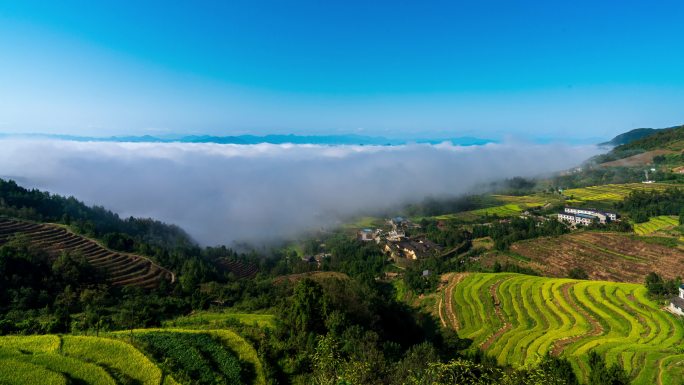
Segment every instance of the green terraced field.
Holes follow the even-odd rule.
[[[267,383],[264,371],[256,351],[253,346],[242,337],[233,331],[225,329],[207,330],[186,329],[172,328],[161,328],[159,329],[138,329],[131,331],[116,332],[112,334],[124,339],[131,335],[136,336],[140,336],[158,333],[173,334],[204,334],[209,335],[218,340],[231,351],[235,353],[241,362],[249,366],[249,371],[252,372],[252,385],[264,385]]]
[[[214,329],[228,326],[233,322],[237,322],[248,325],[256,324],[260,327],[274,328],[275,321],[275,317],[270,314],[240,313],[224,312],[218,312],[202,311],[186,316],[178,317],[170,321],[163,322],[165,327],[181,327],[204,328]]]
[[[72,384],[115,385],[125,381],[131,381],[143,385],[178,385],[170,376],[163,376],[161,370],[143,354],[129,344],[114,339],[93,337],[44,335],[46,336],[14,336],[0,337],[0,368],[0,383],[13,383],[3,381],[3,371],[12,370],[17,377],[20,384]]]
[[[647,235],[655,232],[661,230],[667,229],[679,225],[679,219],[675,216],[659,216],[650,218],[648,222],[636,224],[633,225],[635,233],[639,235]]]
[[[573,201],[584,201],[588,202],[595,201],[621,201],[633,191],[642,190],[652,190],[661,191],[674,186],[670,184],[656,183],[649,184],[641,183],[630,183],[626,184],[612,184],[564,190],[564,195],[573,198]]]
[[[450,220],[455,219],[470,220],[474,220],[484,216],[493,216],[506,217],[515,216],[528,209],[535,207],[540,207],[549,203],[560,202],[560,200],[557,196],[547,195],[538,195],[533,195],[516,196],[508,195],[487,195],[488,199],[482,199],[482,208],[450,214],[446,214],[432,217],[429,218],[440,220]],[[417,222],[422,218],[411,218]]]
[[[548,351],[568,358],[579,376],[586,379],[588,368],[586,357],[589,350],[595,350],[606,357],[609,363],[620,362],[633,378],[633,384],[678,384],[679,379],[684,378],[684,325],[681,320],[661,309],[659,305],[648,299],[646,290],[642,285],[597,281],[546,278],[507,273],[499,274],[469,274],[453,289],[453,312],[456,316],[460,336],[473,339],[473,348],[481,348],[500,363],[519,367],[537,363]]]
[[[143,329],[109,334],[105,337],[43,335],[45,336],[10,336],[0,337],[0,384],[43,385],[111,385],[126,384],[153,385],[180,385],[178,381],[159,367],[158,352],[165,352],[169,341],[183,343],[183,349],[170,351],[162,359],[167,365],[174,358],[184,366],[191,348],[196,348],[201,354],[197,356],[207,361],[213,370],[219,370],[228,383],[243,383],[233,378],[243,372],[247,373],[248,383],[255,385],[266,385],[265,374],[255,350],[244,338],[229,330],[168,329]],[[157,354],[146,355],[131,344],[131,335],[134,343],[140,342],[135,337],[148,337],[146,342],[157,346]],[[210,380],[213,385],[221,383],[217,377]],[[195,360],[191,363],[199,366],[204,363]],[[187,381],[196,383],[194,378]],[[156,357],[155,362],[149,357]]]
[[[452,214],[447,214],[433,217],[434,219],[441,220],[461,219],[472,220],[485,216],[491,216],[508,217],[518,215],[527,208],[523,205],[517,204],[508,204],[473,210]]]

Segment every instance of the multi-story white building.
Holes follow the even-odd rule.
[[[605,223],[609,221],[617,221],[617,214],[612,212],[599,211],[595,209],[589,208],[581,208],[565,207],[563,214],[568,218],[561,218],[561,214],[559,214],[559,219],[577,223],[583,223],[583,221],[577,222],[577,218],[574,219],[566,214],[570,214],[575,216],[580,215],[586,215],[591,216],[595,218],[601,223]]]
[[[599,219],[597,217],[585,214],[577,214],[563,213],[559,213],[557,218],[561,221],[566,222],[577,225],[578,224],[585,225],[589,225],[594,221]]]
[[[679,296],[672,298],[670,303],[669,310],[674,313],[680,315],[684,316],[684,285],[680,285],[679,290]]]

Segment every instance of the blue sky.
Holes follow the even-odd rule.
[[[54,1],[0,1],[0,131],[62,133],[83,135],[296,133],[305,134],[359,133],[369,135],[431,137],[477,136],[494,138],[561,139],[579,140],[605,138],[635,127],[661,127],[684,123],[684,42],[681,25],[684,3],[680,1],[639,2],[553,1],[357,1],[132,2]]]

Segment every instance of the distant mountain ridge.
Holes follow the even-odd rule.
[[[618,145],[606,154],[600,155],[592,159],[597,163],[605,163],[636,156],[640,154],[648,153],[652,155],[658,152],[676,152],[684,150],[684,125],[658,129],[652,129],[642,128],[633,130],[615,137],[609,142],[603,143],[600,145],[609,145],[613,143],[625,142]]]
[[[600,143],[599,146],[617,146],[627,144],[653,134],[664,129],[643,128],[637,128],[624,133],[620,134],[616,136],[611,140],[607,142]]]
[[[339,145],[367,145],[384,146],[403,145],[412,143],[435,144],[450,142],[455,145],[469,146],[474,145],[480,145],[497,142],[493,140],[467,136],[448,138],[433,138],[403,139],[368,136],[350,134],[346,135],[298,135],[294,134],[274,135],[245,135],[225,136],[203,135],[169,136],[162,137],[148,135],[138,136],[122,136],[98,137],[50,134],[0,134],[0,137],[44,138],[77,141],[152,143],[208,143],[249,145],[266,143],[271,144],[288,144]]]

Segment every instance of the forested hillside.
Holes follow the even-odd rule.
[[[653,134],[663,129],[643,128],[638,128],[618,135],[609,141],[599,144],[602,146],[618,146],[630,143],[637,140],[642,138]]]
[[[637,131],[634,136],[632,131],[622,135],[630,135],[629,141],[624,138],[618,140],[626,143],[619,145],[606,154],[593,158],[598,163],[603,163],[622,159],[649,151],[660,150],[681,151],[684,147],[684,126],[677,126],[668,128],[650,131]],[[621,137],[616,137],[615,140]]]

